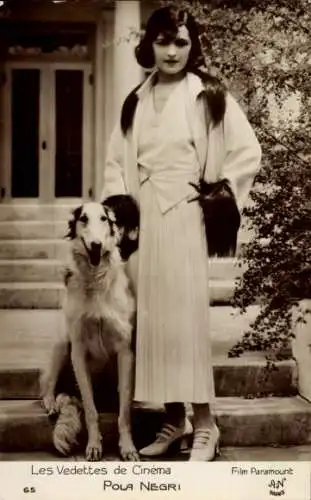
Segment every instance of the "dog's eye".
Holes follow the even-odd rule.
[[[83,214],[79,219],[79,221],[86,225],[88,222],[88,218],[86,214]]]
[[[103,223],[104,222],[107,221],[107,217],[104,215],[102,215],[100,219]]]

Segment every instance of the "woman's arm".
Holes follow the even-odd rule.
[[[115,127],[109,141],[104,169],[103,180],[103,187],[100,199],[102,200],[111,195],[120,194],[126,194],[126,189],[124,177],[125,145],[125,138],[121,130],[119,122]]]
[[[226,110],[223,122],[223,129],[225,154],[223,166],[221,172],[221,178],[227,178],[229,181],[234,192],[239,210],[241,211],[245,205],[256,174],[259,170],[261,158],[261,149],[253,130],[240,106],[232,96],[227,94]]]

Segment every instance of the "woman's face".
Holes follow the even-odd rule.
[[[191,41],[188,29],[184,26],[178,27],[178,31],[176,38],[172,39],[161,33],[157,37],[153,44],[154,55],[155,59],[155,65],[160,73],[166,76],[175,76],[184,70],[184,69],[187,64],[191,47]]]

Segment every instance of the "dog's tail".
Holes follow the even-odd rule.
[[[53,434],[53,443],[58,452],[64,455],[69,455],[79,445],[79,436],[82,430],[82,409],[81,404],[77,398],[68,396],[67,394],[61,393],[56,397],[56,408],[59,415],[54,427]]]

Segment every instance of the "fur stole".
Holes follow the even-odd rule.
[[[206,100],[206,104],[209,115],[208,120],[209,122],[210,118],[215,126],[221,122],[225,114],[226,102],[226,89],[219,79],[210,75],[204,71],[205,72],[198,70],[193,73],[201,78],[204,88],[199,94],[198,97],[202,95]],[[135,113],[138,101],[138,98],[136,93],[144,82],[142,82],[129,93],[123,104],[121,114],[121,129],[124,135],[125,135],[132,126]]]

